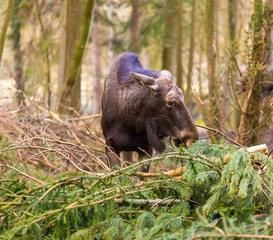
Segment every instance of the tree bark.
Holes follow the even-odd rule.
[[[273,0],[267,0],[265,4],[265,12],[264,16],[265,20],[264,28],[265,30],[265,46],[264,59],[264,63],[272,66],[273,64],[272,60],[273,60],[272,52],[273,28],[272,24],[273,10]]]
[[[74,111],[80,112],[81,101],[80,100],[80,72],[82,59],[89,32],[94,2],[94,0],[87,0],[85,7],[82,21],[80,21],[82,14],[80,7],[80,2],[73,0],[67,0],[67,21],[66,46],[65,59],[66,57],[65,66],[65,72],[63,81],[61,86],[60,91],[57,102],[58,104],[58,111],[63,114],[66,113],[70,115],[74,115]],[[74,49],[73,54],[68,50]],[[82,22],[80,29],[79,27],[79,22]]]
[[[253,31],[253,36],[252,57],[248,71],[249,73],[249,89],[247,93],[247,99],[244,105],[243,113],[241,118],[238,136],[240,138],[236,140],[245,145],[255,145],[258,141],[258,136],[260,113],[260,97],[261,93],[260,89],[260,84],[262,73],[259,67],[263,62],[263,53],[264,49],[262,29],[263,21],[263,9],[262,0],[254,0],[254,12],[252,18],[251,26]]]
[[[209,118],[211,122],[214,126],[215,128],[219,129],[220,125],[219,123],[220,121],[219,102],[218,104],[219,99],[218,92],[219,85],[216,76],[216,60],[215,39],[214,35],[215,31],[215,21],[214,23],[215,4],[214,0],[206,0],[206,45],[207,55],[208,69],[209,91]]]
[[[236,0],[229,0],[228,3],[228,12],[229,32],[229,40],[231,49],[233,49],[233,46],[236,40],[237,32],[238,12],[238,1]],[[237,62],[236,56],[234,55],[232,57],[233,59],[231,63],[231,79],[230,83],[228,83],[228,79],[227,77],[227,82],[225,84],[225,88],[228,89],[228,84],[231,84],[232,86],[236,86],[236,82],[238,81],[238,77],[236,64],[235,61]],[[235,108],[232,109],[231,121],[231,125],[234,129],[238,129],[240,121],[240,114],[241,114],[239,110]],[[232,95],[235,100],[237,98],[233,96],[237,93],[231,92]],[[232,50],[231,54],[235,54],[233,52]],[[228,104],[227,102],[226,107]]]
[[[196,40],[198,43],[196,47],[197,49],[198,55],[197,53],[198,63],[197,67],[198,75],[198,94],[203,101],[205,97],[204,87],[203,87],[207,79],[203,77],[203,71],[202,66],[205,61],[206,55],[206,39],[204,36],[204,32],[201,33],[196,35]],[[203,10],[204,8],[205,0],[201,0],[203,1],[197,1],[196,4],[197,19],[196,21],[197,29],[204,29],[204,24],[206,21],[206,14],[204,14]]]
[[[219,32],[219,13],[218,15],[219,9],[218,11],[219,7],[219,2],[218,0],[214,0],[214,38],[215,52],[216,56],[219,56],[219,38],[218,40]],[[218,60],[217,58],[216,60]]]
[[[93,58],[94,62],[92,65],[94,66],[93,71],[94,76],[93,79],[94,80],[93,85],[93,102],[92,113],[95,114],[100,113],[101,109],[101,103],[102,89],[100,79],[101,81],[101,67],[100,54],[101,56],[100,49],[100,39],[98,35],[100,27],[99,25],[98,18],[98,7],[99,6],[95,5],[94,10],[93,32],[92,37],[93,35],[93,48],[94,46],[93,53]]]
[[[16,95],[17,103],[18,107],[22,105],[24,102],[24,93],[23,95],[24,89],[23,76],[22,59],[23,59],[20,42],[21,36],[20,32],[22,24],[23,18],[18,14],[19,10],[19,5],[21,1],[22,0],[15,0],[14,4],[14,9],[11,20],[11,33],[12,49],[13,53],[14,71],[14,75],[16,90],[17,90]]]
[[[49,44],[47,41],[48,36],[48,32],[45,26],[44,25],[42,18],[42,14],[41,14],[44,3],[43,1],[41,4],[41,6],[38,1],[34,3],[37,5],[37,13],[36,13],[38,21],[40,25],[41,31],[41,42],[43,42],[42,51],[44,56],[45,68],[45,72],[46,80],[44,84],[43,93],[43,98],[44,102],[47,102],[48,107],[51,108],[51,70],[50,53]]]
[[[176,80],[177,86],[183,89],[183,85],[182,84],[183,80],[182,61],[182,43],[183,39],[182,37],[183,33],[182,31],[183,13],[183,1],[178,1],[177,6],[178,4],[177,15],[177,42],[176,61],[176,66],[177,64],[176,73]]]
[[[193,99],[188,97],[191,96],[191,87],[192,77],[193,63],[194,57],[195,43],[194,38],[195,40],[195,21],[196,15],[195,17],[196,7],[196,0],[193,0],[192,3],[191,21],[191,25],[190,44],[189,57],[188,68],[187,83],[187,87],[185,95],[186,102],[188,106],[191,104]]]
[[[174,69],[175,64],[174,62],[175,58],[175,50],[176,52],[175,44],[176,38],[175,40],[176,34],[176,14],[175,5],[176,1],[167,1],[166,5],[165,28],[163,44],[162,66],[162,69],[164,69],[168,70],[174,74],[175,68]]]
[[[238,20],[238,1],[236,0],[229,0],[228,3],[228,12],[229,30],[229,38],[231,43],[233,43],[234,42],[236,38],[236,34],[237,30],[236,28]]]
[[[4,47],[5,39],[6,34],[9,23],[10,20],[12,15],[14,4],[14,0],[9,0],[8,3],[7,11],[6,12],[6,16],[5,16],[2,28],[0,35],[0,65],[1,67],[1,63],[3,51]]]
[[[132,9],[131,26],[131,51],[137,53],[139,52],[139,17],[138,4],[138,0],[131,0],[132,5]]]

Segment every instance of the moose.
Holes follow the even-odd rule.
[[[137,54],[129,52],[125,52],[114,59],[110,67],[104,86],[104,92],[102,98],[102,113],[101,124],[106,143],[106,154],[108,157],[110,166],[120,165],[119,155],[123,151],[135,151],[139,154],[139,158],[143,158],[149,156],[162,153],[166,148],[163,138],[170,137],[176,145],[183,144],[190,146],[194,141],[198,139],[198,132],[193,120],[184,102],[184,98],[182,90],[173,82],[171,73],[166,70],[158,71],[146,69],[141,65]],[[148,171],[149,167],[141,170]]]

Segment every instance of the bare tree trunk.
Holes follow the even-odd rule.
[[[228,16],[229,24],[229,38],[231,43],[233,43],[235,41],[236,37],[236,28],[238,20],[238,1],[236,0],[229,0],[228,3],[228,10],[229,18]]]
[[[264,24],[265,34],[265,46],[264,59],[264,63],[272,66],[273,64],[272,59],[273,61],[272,50],[273,30],[272,22],[273,12],[273,0],[267,0],[265,6],[265,12],[264,16],[265,20],[266,23]]]
[[[238,1],[236,0],[229,0],[228,3],[228,10],[229,30],[229,40],[231,48],[232,50],[234,44],[236,40],[237,32],[238,12]],[[233,59],[231,63],[231,80],[230,84],[235,87],[237,80],[238,82],[238,74],[234,74],[238,71],[235,64],[236,64],[237,60],[235,55],[232,56]],[[240,112],[238,109],[234,108],[231,117],[231,125],[234,129],[238,129],[240,121]],[[228,89],[228,79],[229,81],[228,77],[224,87]],[[230,93],[234,96],[235,93]],[[231,54],[235,54],[232,51]],[[236,99],[235,97],[232,98]]]
[[[182,33],[183,35],[182,30],[183,12],[183,1],[178,0],[178,4],[177,2],[178,7],[177,12],[178,10],[177,17],[177,42],[176,61],[177,67],[176,72],[176,80],[177,86],[183,89],[182,82],[183,78],[182,74]]]
[[[185,97],[188,107],[192,102],[192,98],[188,98],[191,94],[191,87],[192,77],[193,63],[194,57],[195,43],[194,38],[195,40],[195,21],[196,15],[195,17],[196,7],[196,0],[193,0],[192,3],[191,21],[191,25],[190,44],[189,57],[188,68],[187,83],[187,87],[185,95]]]
[[[83,0],[67,0],[66,3],[65,19],[66,19],[64,31],[65,31],[64,38],[64,49],[60,50],[63,51],[61,62],[62,67],[60,75],[63,78],[59,80],[59,84],[58,102],[57,100],[58,107],[58,111],[63,114],[66,113],[70,115],[74,115],[73,111],[80,112],[80,100],[79,95],[80,89],[80,85],[81,77],[80,79],[81,67],[76,70],[76,74],[75,79],[71,79],[70,85],[67,84],[70,72],[71,72],[73,56],[75,56],[75,53],[80,32],[80,25],[78,25],[82,22],[83,8]],[[67,98],[63,96],[65,91],[70,93]],[[72,91],[74,96],[72,97]]]
[[[36,16],[40,25],[41,31],[41,42],[45,43],[42,48],[43,54],[44,55],[45,69],[46,81],[44,85],[43,92],[43,99],[45,103],[46,101],[49,108],[51,107],[51,72],[50,55],[50,51],[49,49],[50,47],[47,41],[48,33],[48,32],[45,26],[44,25],[41,15],[42,15],[41,12],[43,7],[45,3],[43,2],[42,1],[40,5],[38,1],[34,3],[37,5],[36,10],[37,8]]]
[[[65,66],[66,66],[65,62],[66,58],[65,59],[66,53],[66,40],[67,36],[65,26],[63,26],[61,32],[62,30],[62,35],[63,35],[61,40],[61,44],[59,56],[60,61],[59,61],[58,78],[57,94],[61,93],[60,92],[61,87],[63,82],[65,71]],[[57,104],[56,106],[53,107],[57,107]]]
[[[132,5],[132,9],[131,26],[131,51],[134,52],[138,53],[139,51],[139,26],[138,28],[139,22],[139,17],[138,4],[139,0],[131,0]]]
[[[260,100],[261,90],[260,83],[262,75],[259,65],[263,64],[263,54],[264,48],[262,32],[263,16],[263,9],[262,0],[254,0],[254,11],[252,19],[253,40],[252,53],[252,57],[249,70],[249,90],[247,95],[247,99],[244,105],[243,109],[243,113],[241,118],[238,137],[239,137],[238,141],[243,144],[247,145],[256,144],[258,140],[258,136],[260,113]]]
[[[81,63],[87,40],[89,32],[94,2],[94,0],[87,0],[85,5],[84,14],[82,14],[81,2],[73,0],[67,0],[67,28],[66,26],[67,31],[66,35],[67,41],[66,40],[65,65],[65,72],[64,77],[58,98],[57,102],[58,104],[58,111],[61,113],[74,114],[74,111],[79,112],[81,103],[80,98],[80,75]],[[81,26],[79,29],[79,22],[82,22]],[[71,55],[71,50],[73,52]]]
[[[176,38],[175,40],[176,32],[176,12],[175,7],[176,1],[167,1],[166,6],[165,30],[164,37],[163,48],[162,65],[162,69],[170,70],[173,74],[175,70],[175,61],[174,63],[175,58],[175,54],[176,50],[175,45]]]
[[[219,32],[219,14],[218,16],[219,8],[219,2],[218,0],[214,0],[214,31],[215,35],[214,33],[215,50],[216,56],[219,56],[219,38],[218,40]],[[217,59],[216,60],[217,62]]]
[[[101,103],[102,89],[100,79],[101,81],[101,69],[100,54],[100,45],[99,30],[100,28],[98,20],[98,7],[99,6],[95,5],[94,10],[93,32],[92,37],[93,35],[93,48],[94,46],[93,53],[93,59],[94,61],[92,65],[94,66],[93,71],[94,76],[93,89],[93,102],[92,113],[95,114],[100,113],[101,109]]]
[[[214,126],[215,127],[219,129],[220,126],[219,121],[220,123],[219,102],[218,91],[219,85],[216,76],[216,56],[214,30],[215,26],[214,17],[215,10],[214,5],[215,4],[214,0],[206,0],[206,43],[208,67],[209,90],[209,102],[210,116],[209,118],[211,122]]]
[[[205,96],[204,90],[204,87],[203,87],[207,79],[207,77],[204,78],[204,74],[202,66],[205,61],[206,55],[206,39],[204,36],[204,32],[200,33],[196,35],[196,40],[198,43],[196,47],[198,48],[198,52],[197,56],[198,60],[198,68],[197,66],[198,74],[198,94],[203,101]],[[198,29],[204,28],[204,24],[206,20],[206,16],[203,12],[204,7],[205,3],[206,0],[196,1],[196,16],[198,16],[196,22],[197,26],[197,30]]]
[[[203,50],[201,46],[199,48],[198,54],[199,52],[199,56],[198,71],[198,83],[199,87],[198,89],[198,93],[201,99],[205,98],[204,97],[203,89],[202,84],[203,86],[202,81],[202,72],[203,56]]]
[[[9,23],[10,20],[12,15],[14,4],[14,0],[9,0],[5,18],[3,24],[2,29],[0,35],[0,65],[1,67],[1,63],[3,51],[4,47],[5,39],[6,34]]]
[[[14,10],[12,15],[11,24],[11,36],[13,54],[14,68],[14,74],[16,90],[17,90],[16,95],[17,103],[18,107],[22,105],[24,102],[24,93],[23,95],[24,90],[23,75],[22,60],[23,58],[20,43],[21,36],[20,32],[22,24],[23,18],[18,14],[19,10],[19,5],[21,1],[22,0],[15,0]]]

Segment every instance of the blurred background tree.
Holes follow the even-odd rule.
[[[23,17],[20,10],[21,10],[22,6],[20,4],[21,0],[15,0],[14,4],[14,8],[11,20],[11,28],[10,33],[8,36],[11,42],[12,46],[13,57],[14,65],[13,63],[14,68],[13,71],[14,71],[14,75],[15,85],[17,91],[16,98],[17,96],[18,106],[19,106],[24,103],[23,102],[24,98],[23,92],[24,93],[23,72],[23,54],[21,48],[21,29],[23,22]]]
[[[2,27],[0,34],[0,65],[1,67],[1,62],[3,51],[5,40],[5,38],[9,22],[13,12],[14,2],[14,0],[9,0],[6,12],[3,23],[1,27]]]

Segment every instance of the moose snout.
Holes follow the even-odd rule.
[[[177,146],[182,143],[183,144],[188,147],[192,145],[197,139],[198,141],[198,134],[196,130],[196,132],[186,131],[185,130],[180,132],[179,133],[176,139],[174,139],[174,141]]]

